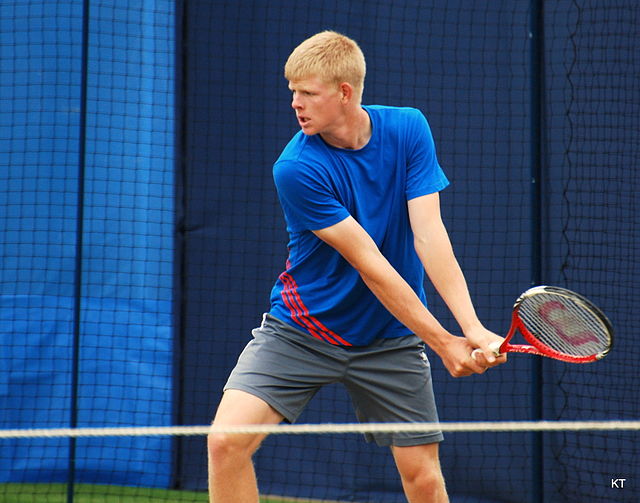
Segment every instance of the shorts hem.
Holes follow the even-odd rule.
[[[440,432],[436,432],[436,433],[407,438],[393,438],[387,435],[378,438],[375,434],[366,434],[365,437],[368,442],[374,442],[379,446],[384,447],[388,446],[403,447],[409,447],[427,444],[439,443],[443,441],[445,436]]]
[[[222,391],[233,389],[245,392],[263,400],[277,412],[283,416],[284,420],[290,423],[294,423],[297,417],[297,415],[288,410],[281,404],[277,402],[270,396],[259,389],[239,384],[231,384],[224,387]]]

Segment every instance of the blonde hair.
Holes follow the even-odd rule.
[[[364,56],[359,46],[354,40],[334,31],[323,31],[307,39],[294,49],[285,65],[285,78],[290,81],[296,81],[316,77],[328,83],[333,83],[337,85],[343,82],[347,82],[352,85],[359,102],[362,96],[366,71],[366,65]]]

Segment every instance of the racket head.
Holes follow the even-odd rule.
[[[613,329],[609,320],[601,310],[586,298],[570,290],[553,286],[537,286],[526,291],[519,297],[514,305],[512,326],[516,326],[525,339],[542,355],[573,363],[585,363],[603,359],[610,351],[613,344]]]

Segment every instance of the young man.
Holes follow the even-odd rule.
[[[285,148],[274,166],[274,178],[290,235],[289,259],[272,292],[271,308],[240,357],[228,381],[213,424],[218,426],[266,424],[294,421],[321,385],[341,381],[351,396],[360,422],[437,422],[429,364],[423,351],[424,342],[438,355],[454,378],[482,372],[505,361],[505,356],[495,357],[488,344],[502,338],[484,328],[475,313],[464,277],[457,262],[440,215],[438,192],[449,184],[436,159],[435,148],[427,121],[417,109],[361,105],[366,60],[356,42],[330,30],[309,38],[292,52],[284,69],[292,95],[292,105],[301,129]],[[264,436],[211,434],[208,439],[210,499],[216,503],[258,503],[258,490],[251,458]],[[439,433],[370,435],[380,445],[390,445],[409,502],[439,503],[448,501],[438,456]],[[462,328],[464,338],[447,332],[427,309],[423,286],[424,270]]]

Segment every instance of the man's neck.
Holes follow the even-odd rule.
[[[345,149],[356,150],[360,149],[367,145],[371,137],[372,133],[371,121],[368,113],[359,105],[352,113],[345,115],[343,124],[338,125],[334,131],[330,132],[321,133],[322,140],[335,147]]]

